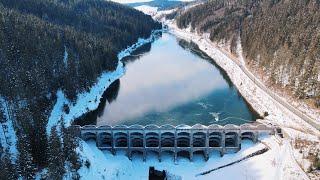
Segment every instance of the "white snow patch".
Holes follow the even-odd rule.
[[[1,108],[4,113],[5,117],[5,122],[3,123],[1,123],[0,130],[0,140],[1,144],[4,148],[8,148],[9,152],[12,156],[11,156],[13,161],[15,161],[17,157],[17,147],[16,149],[17,138],[13,125],[13,118],[10,112],[10,104],[9,102],[5,100],[5,98],[0,95],[0,110]]]
[[[66,68],[68,65],[68,54],[66,46],[64,46],[65,51],[64,52],[64,56],[63,61],[65,65]]]
[[[145,14],[153,16],[157,13],[158,7],[153,7],[146,5],[140,5],[142,6],[138,6],[134,8],[144,13]]]

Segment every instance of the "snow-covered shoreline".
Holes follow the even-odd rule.
[[[225,70],[228,75],[233,83],[237,88],[241,94],[247,101],[260,115],[264,115],[265,112],[268,112],[268,116],[260,121],[263,123],[278,125],[281,127],[286,128],[287,127],[301,130],[305,132],[313,132],[316,134],[320,133],[316,129],[311,126],[277,102],[265,92],[260,88],[241,70],[241,68],[213,43],[208,41],[206,34],[200,35],[194,32],[191,32],[190,29],[180,29],[175,25],[174,21],[165,20],[164,22],[169,28],[169,32],[170,32],[180,38],[187,40],[192,41],[198,45],[201,50],[209,55],[221,68]]]
[[[74,103],[67,99],[65,95],[62,90],[58,90],[56,96],[57,96],[57,100],[50,115],[48,122],[46,131],[49,136],[52,127],[59,125],[60,120],[63,118],[64,122],[66,126],[70,126],[75,119],[79,117],[88,112],[92,111],[96,109],[100,103],[100,99],[105,91],[113,82],[121,77],[125,74],[125,69],[123,64],[121,61],[124,57],[128,56],[134,51],[145,44],[153,41],[157,33],[163,30],[154,30],[151,34],[149,38],[145,39],[139,38],[137,42],[118,53],[118,65],[115,71],[109,72],[105,72],[98,78],[96,83],[91,87],[89,91],[78,94],[75,103]],[[65,104],[69,106],[69,112],[67,113],[63,111],[63,107]]]

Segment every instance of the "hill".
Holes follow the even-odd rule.
[[[214,0],[184,11],[176,17],[177,21],[177,25],[181,28],[191,27],[191,29],[204,33],[209,33],[212,41],[223,43],[228,45],[231,52],[237,55],[237,45],[240,41],[247,64],[258,75],[274,87],[279,88],[297,98],[310,102],[310,106],[320,107],[320,31],[319,27],[320,21],[320,1],[316,0],[304,1],[293,0],[289,1],[283,0],[270,1],[262,0],[251,0],[247,1],[239,0]]]

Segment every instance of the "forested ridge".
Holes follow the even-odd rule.
[[[304,1],[294,0],[210,0],[205,3],[181,12],[175,16],[178,27],[183,28],[191,26],[192,29],[202,33],[206,32],[210,34],[210,40],[217,42],[223,42],[230,45],[230,51],[236,54],[237,41],[240,39],[247,65],[253,70],[257,72],[262,72],[264,76],[268,77],[268,81],[272,84],[289,90],[293,96],[310,102],[316,107],[320,107],[320,0],[306,0]]]
[[[148,37],[153,29],[161,29],[161,24],[153,21],[151,17],[126,6],[111,2],[100,0],[0,0],[0,98],[4,99],[10,112],[18,138],[17,148],[19,152],[16,165],[10,164],[10,154],[1,152],[8,152],[0,146],[1,162],[0,169],[0,179],[14,179],[19,175],[28,179],[33,177],[35,172],[48,166],[49,174],[60,178],[64,171],[57,169],[64,165],[65,161],[70,162],[75,170],[80,167],[74,151],[70,153],[68,149],[74,150],[74,144],[72,134],[65,128],[64,141],[73,141],[68,143],[60,142],[54,129],[48,139],[46,135],[46,127],[49,115],[56,100],[55,93],[61,88],[70,100],[75,100],[77,94],[88,90],[103,72],[115,70],[118,62],[117,53],[121,50],[134,43],[141,37]],[[0,119],[2,124],[7,121],[3,106],[0,110]],[[54,158],[59,152],[64,158],[60,159]],[[55,170],[59,174],[54,174]]]

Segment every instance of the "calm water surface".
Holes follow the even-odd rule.
[[[211,59],[192,50],[184,43],[172,35],[164,33],[160,38],[151,44],[145,46],[143,50],[135,52],[136,53],[131,60],[125,61],[126,67],[126,72],[124,76],[117,81],[113,83],[104,96],[104,102],[100,106],[97,113],[90,117],[95,119],[98,125],[137,124],[145,125],[148,124],[174,124],[172,125],[185,124],[192,125],[197,123],[201,123],[206,125],[214,123],[221,124],[233,123],[236,124],[242,124],[256,119],[256,115],[250,109],[224,72],[216,66]]]

